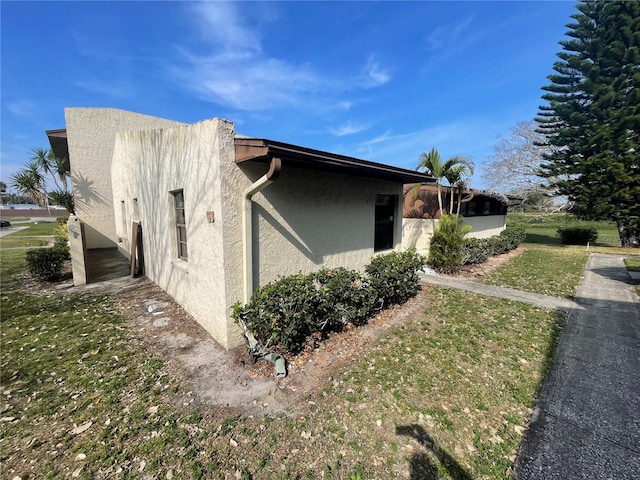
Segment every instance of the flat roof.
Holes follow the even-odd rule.
[[[424,173],[337,154],[317,150],[267,139],[236,137],[235,142],[236,163],[240,164],[247,161],[264,163],[268,163],[273,158],[280,158],[283,163],[300,167],[333,172],[351,175],[405,183],[435,183],[435,179]]]

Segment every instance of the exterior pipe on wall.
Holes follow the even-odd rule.
[[[277,158],[272,158],[270,165],[269,171],[245,190],[243,195],[244,207],[242,211],[243,221],[243,237],[244,291],[244,304],[249,303],[253,290],[253,259],[252,236],[252,197],[273,182],[278,176],[281,170],[281,159]],[[263,351],[261,346],[252,333],[245,328],[244,334],[254,355],[254,361],[258,359],[264,359],[274,364],[276,372],[276,377],[283,378],[287,376],[286,363],[285,359],[280,355]]]
[[[253,290],[253,259],[252,236],[252,197],[273,182],[278,177],[282,166],[281,158],[272,158],[271,161],[269,171],[245,190],[243,195],[244,201],[244,207],[242,211],[243,221],[243,255],[244,277],[244,303],[249,303]]]

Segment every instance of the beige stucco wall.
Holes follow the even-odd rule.
[[[414,247],[418,253],[428,257],[430,245],[438,220],[430,219],[418,219],[402,218],[402,249],[407,250]],[[470,238],[487,238],[498,235],[503,231],[506,225],[506,215],[488,215],[490,216],[463,217],[464,223],[473,227],[466,236]]]
[[[137,216],[142,226],[146,276],[170,294],[225,348],[232,348],[241,342],[240,332],[229,316],[232,302],[240,299],[235,280],[227,274],[225,245],[229,236],[234,237],[228,255],[241,259],[241,255],[234,251],[240,239],[236,218],[229,218],[235,211],[225,212],[223,206],[222,163],[228,167],[234,160],[233,125],[223,120],[214,119],[187,126],[137,132],[123,132],[118,134],[114,151],[112,170],[115,225],[121,245],[125,250],[129,249],[130,224]],[[171,191],[184,190],[187,237],[188,261],[178,260],[173,197]],[[208,223],[207,212],[214,212],[214,223]],[[237,198],[229,198],[230,203],[238,202]]]
[[[402,218],[402,250],[405,251],[414,248],[418,254],[428,257],[431,240],[433,236],[435,226],[438,220],[430,219],[414,219]]]
[[[122,131],[141,130],[166,126],[182,125],[178,122],[111,108],[65,108],[65,114],[71,172],[71,177],[77,218],[85,224],[86,245],[87,249],[114,247],[116,239],[112,193],[111,172],[111,163],[116,133]]]
[[[316,271],[323,267],[334,268],[340,266],[351,269],[362,270],[374,254],[375,194],[397,195],[394,236],[395,246],[399,250],[402,233],[400,202],[402,191],[400,184],[314,170],[293,167],[284,162],[280,175],[276,181],[254,196],[253,209],[253,233],[254,287],[267,283],[282,275]],[[245,167],[248,177],[255,179],[266,171],[266,165]]]
[[[506,215],[488,215],[486,216],[463,217],[464,223],[469,225],[473,228],[471,230],[467,235],[467,237],[474,238],[487,238],[498,235],[506,228]]]

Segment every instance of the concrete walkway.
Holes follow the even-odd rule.
[[[485,285],[479,283],[425,274],[421,280],[428,283],[463,289],[481,294],[506,298],[569,312],[566,326],[560,337],[550,370],[544,381],[531,422],[515,464],[515,480],[589,479],[640,479],[640,304],[621,256],[592,254],[587,263],[583,280],[578,289],[575,302]]]
[[[579,307],[571,311],[565,329],[560,338],[550,371],[544,382],[530,426],[516,463],[517,480],[588,479],[640,479],[640,304],[621,256],[591,254],[575,299]]]

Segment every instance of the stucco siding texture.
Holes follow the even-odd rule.
[[[231,348],[238,343],[239,334],[229,317],[230,309],[226,297],[226,280],[224,260],[224,218],[221,187],[221,163],[233,162],[233,124],[222,120],[214,119],[187,126],[118,134],[113,157],[113,194],[116,205],[116,225],[119,230],[129,226],[134,216],[134,199],[136,199],[138,214],[142,227],[146,276],[170,294],[225,348]],[[175,208],[173,192],[182,189],[184,194],[188,257],[186,261],[178,258]],[[214,212],[214,221],[210,223],[206,212]],[[119,236],[126,237],[129,231],[118,231]]]
[[[86,247],[89,249],[115,247],[116,235],[114,221],[111,174],[111,164],[116,133],[120,131],[142,130],[182,124],[177,122],[112,108],[66,108],[65,115],[70,161],[72,185],[77,216],[85,225]]]
[[[506,223],[506,215],[489,215],[485,216],[463,217],[464,223],[471,226],[471,230],[466,236],[470,238],[487,238],[498,235],[505,229]]]
[[[323,267],[333,268],[342,266],[351,269],[362,270],[374,254],[375,208],[376,194],[397,196],[394,239],[395,247],[399,249],[401,237],[401,200],[402,188],[400,184],[314,170],[301,169],[289,166],[285,162],[277,180],[254,197],[253,214],[254,287],[267,283],[282,275],[316,271]]]

